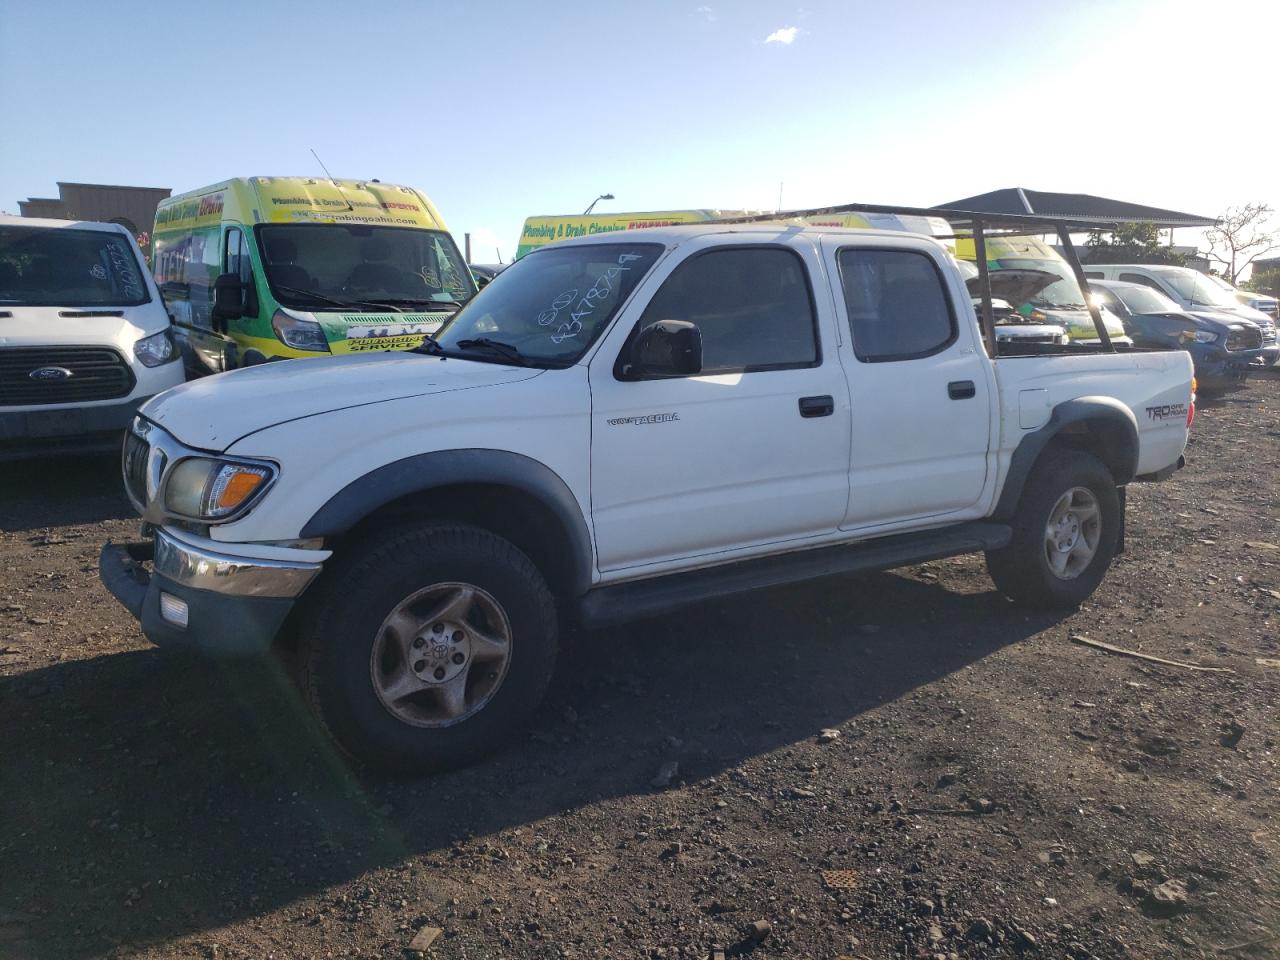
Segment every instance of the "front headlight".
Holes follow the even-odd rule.
[[[263,494],[275,476],[275,470],[268,464],[238,462],[229,460],[193,457],[181,461],[173,468],[165,485],[164,503],[166,511],[184,517],[208,522],[223,520],[246,509]]]
[[[138,340],[133,345],[134,354],[143,365],[149,368],[155,367],[170,361],[177,355],[177,350],[170,328],[166,329],[158,333]]]
[[[1220,339],[1220,335],[1214,332],[1205,330],[1199,330],[1194,332],[1192,339],[1201,343],[1215,343]]]
[[[300,351],[319,352],[330,352],[323,329],[319,323],[294,317],[282,310],[276,310],[271,321],[272,327],[278,339],[287,346]]]

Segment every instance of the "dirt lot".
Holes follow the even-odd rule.
[[[1172,483],[1131,488],[1128,549],[1092,603],[1068,617],[1027,616],[993,593],[979,557],[777,591],[582,638],[548,707],[508,751],[459,774],[381,784],[348,771],[307,723],[279,668],[234,670],[155,651],[96,580],[99,544],[135,533],[114,458],[2,467],[0,500],[0,957],[399,957],[421,926],[443,928],[427,957],[709,957],[713,943],[752,957],[1171,957],[1280,956],[1280,851],[1276,713],[1280,703],[1280,379],[1201,408],[1186,468]],[[1120,657],[1071,642],[1074,635],[1231,672],[1201,672]],[[770,924],[761,941],[743,939],[754,920]],[[667,763],[679,763],[668,787],[653,784]],[[840,890],[823,881],[832,870],[849,871]]]

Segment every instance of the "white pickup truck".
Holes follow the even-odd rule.
[[[1033,355],[990,358],[963,278],[948,250],[931,237],[888,231],[771,226],[680,226],[581,238],[532,252],[495,279],[418,351],[266,365],[185,384],[146,404],[125,443],[125,483],[144,520],[145,542],[103,548],[101,578],[154,642],[220,654],[265,653],[278,643],[296,644],[303,692],[341,748],[381,767],[422,770],[465,763],[518,730],[548,687],[564,625],[600,626],[760,587],[983,551],[998,589],[1027,604],[1071,606],[1093,593],[1123,541],[1123,486],[1137,479],[1163,479],[1180,466],[1194,405],[1191,361],[1185,352],[1095,351],[1044,344]]]

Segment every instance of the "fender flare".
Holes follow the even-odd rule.
[[[303,527],[300,538],[329,537],[344,534],[366,517],[386,505],[404,497],[441,487],[467,483],[508,486],[534,497],[549,510],[563,528],[570,548],[570,581],[579,595],[591,588],[594,557],[589,529],[578,501],[564,480],[547,466],[528,457],[507,451],[487,449],[458,449],[420,454],[382,465],[347,484],[322,506]]]
[[[1071,425],[1086,421],[1102,421],[1122,437],[1118,454],[1111,466],[1116,485],[1123,486],[1133,479],[1137,468],[1139,445],[1137,421],[1132,411],[1117,399],[1104,396],[1087,396],[1069,400],[1055,406],[1046,425],[1024,435],[1012,454],[1002,490],[992,519],[1008,520],[1014,516],[1023,490],[1033,467],[1049,443]]]

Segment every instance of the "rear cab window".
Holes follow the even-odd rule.
[[[922,358],[942,351],[957,339],[958,329],[955,313],[936,262],[926,254],[905,250],[845,248],[836,253],[855,355],[862,362],[890,362]]]
[[[17,305],[77,307],[85,308],[137,306],[150,301],[142,267],[128,238],[117,231],[6,225],[0,227],[0,304]]]

